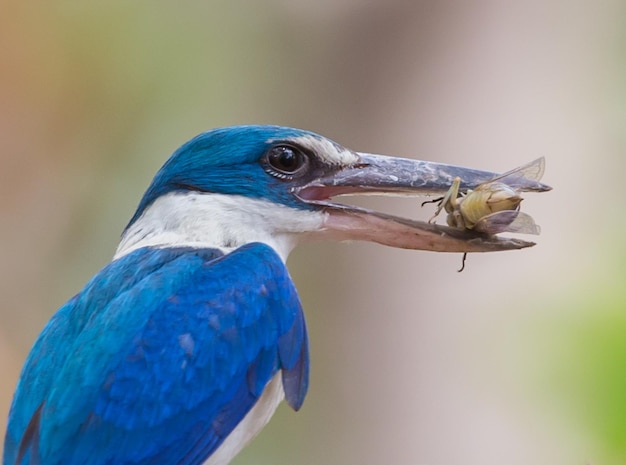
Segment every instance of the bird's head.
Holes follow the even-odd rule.
[[[302,130],[276,126],[238,126],[211,130],[199,135],[179,148],[158,172],[125,230],[116,256],[120,256],[143,246],[170,246],[185,245],[231,249],[250,242],[266,242],[285,258],[301,238],[321,238],[367,240],[402,248],[457,252],[503,250],[531,245],[527,242],[476,236],[443,226],[393,217],[380,213],[332,202],[330,198],[342,195],[367,193],[423,195],[445,193],[457,175],[463,180],[463,188],[473,188],[498,174],[442,164],[354,152],[320,135]],[[529,182],[526,190],[544,191],[547,186]]]

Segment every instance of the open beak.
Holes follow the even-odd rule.
[[[498,237],[465,229],[461,229],[402,218],[353,206],[332,202],[330,198],[342,195],[359,194],[445,195],[456,177],[461,178],[461,190],[474,189],[479,185],[498,177],[497,173],[432,162],[414,160],[362,153],[358,153],[359,161],[332,174],[315,179],[298,188],[295,193],[303,202],[321,207],[327,212],[324,228],[325,233],[335,239],[344,240],[365,240],[400,248],[447,252],[486,252],[519,249],[535,245],[535,243],[517,239]],[[552,189],[547,185],[526,178],[515,178],[515,189],[519,191],[543,192]]]

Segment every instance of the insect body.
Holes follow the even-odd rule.
[[[528,214],[518,211],[522,200],[520,191],[533,190],[529,188],[520,188],[520,180],[526,180],[539,181],[544,173],[545,161],[542,157],[479,185],[473,190],[468,190],[464,195],[461,191],[461,179],[457,177],[446,194],[439,202],[436,212],[430,220],[432,222],[443,208],[447,213],[447,222],[449,226],[460,229],[472,230],[492,235],[504,232],[510,232],[530,234],[539,234],[540,228]]]

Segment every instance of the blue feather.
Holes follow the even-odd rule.
[[[81,292],[60,309],[45,328],[27,360],[12,404],[5,446],[4,463],[60,465],[200,464],[213,452],[254,405],[269,380],[281,369],[287,402],[296,409],[302,404],[308,385],[308,350],[304,318],[297,293],[280,258],[269,246],[251,243],[223,257],[217,250],[181,248],[171,249],[139,249],[111,263],[92,279]]]

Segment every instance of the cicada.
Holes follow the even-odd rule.
[[[521,188],[520,180],[526,180],[539,181],[543,175],[545,167],[545,159],[541,157],[529,163],[514,169],[479,185],[473,190],[469,190],[464,194],[460,189],[462,180],[457,177],[443,198],[437,199],[438,207],[430,222],[444,209],[447,213],[447,222],[449,226],[460,229],[472,230],[490,235],[507,232],[530,234],[540,234],[540,229],[531,216],[518,210],[523,199],[519,192],[532,189]]]

